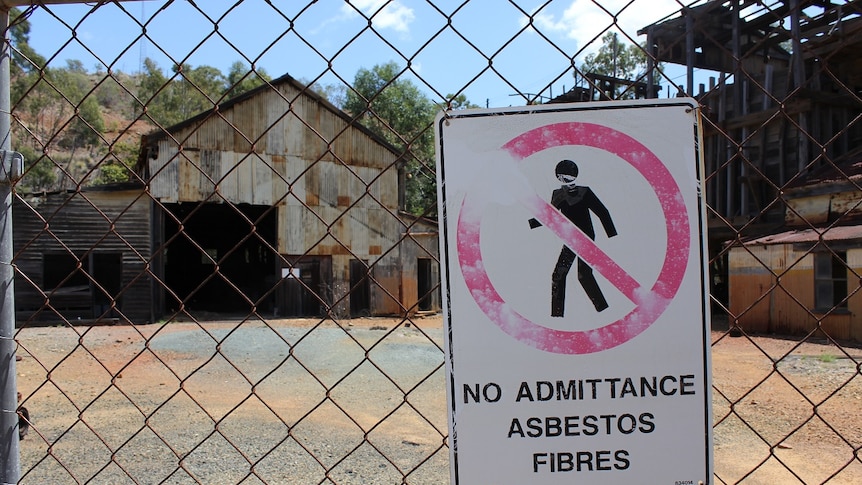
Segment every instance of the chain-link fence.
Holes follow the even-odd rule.
[[[445,397],[432,119],[440,109],[693,95],[703,108],[713,328],[715,483],[861,483],[862,319],[862,208],[862,3],[855,1],[562,1],[396,0],[277,2],[248,0],[159,2],[12,2],[6,48],[10,77],[11,148],[25,155],[25,175],[12,185],[16,364],[7,363],[18,389],[20,447],[2,445],[20,456],[20,483],[447,483],[449,456]]]

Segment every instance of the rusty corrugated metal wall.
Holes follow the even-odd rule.
[[[827,313],[815,310],[814,279],[814,256],[810,243],[797,246],[789,244],[753,245],[732,248],[729,252],[730,312],[737,316],[738,324],[747,332],[795,335],[808,333],[819,327],[836,339],[862,341],[862,293],[855,293],[848,298],[846,311],[831,311]],[[862,249],[846,250],[848,275],[851,279],[862,271]]]
[[[371,291],[371,314],[399,314],[415,304],[416,275],[410,271],[416,253],[398,246],[408,227],[398,216],[398,154],[366,131],[351,124],[345,116],[323,101],[310,95],[299,85],[291,80],[265,86],[223,108],[150,138],[156,147],[149,162],[151,195],[162,203],[209,202],[277,206],[277,251],[286,258],[300,256],[332,256],[331,292],[337,314],[346,314],[347,295],[350,291],[350,262],[359,260],[371,267],[369,275],[376,282]]]
[[[123,322],[147,322],[152,320],[150,279],[141,277],[151,256],[150,235],[150,200],[141,189],[130,190],[95,190],[79,192],[68,192],[31,196],[16,202],[13,208],[15,221],[14,243],[17,267],[30,278],[17,280],[15,295],[19,325],[25,325],[32,321],[90,320],[100,318],[116,318]],[[112,281],[111,287],[98,288],[97,283],[104,273],[99,266],[99,255],[113,255],[106,279]],[[72,268],[50,268],[52,256],[80,265],[90,276],[86,278]],[[46,272],[55,271],[56,286],[45,282]],[[102,301],[109,303],[113,298],[115,307],[93,304]],[[79,283],[76,291],[68,291],[72,281]]]

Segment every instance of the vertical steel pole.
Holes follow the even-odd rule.
[[[2,170],[0,185],[0,290],[2,294],[0,298],[0,458],[2,465],[0,484],[13,484],[18,482],[20,474],[20,466],[17,403],[17,389],[15,359],[15,349],[14,271],[12,265],[12,176],[10,171]],[[10,49],[8,43],[9,9],[0,9],[0,25],[3,35],[0,47],[0,150],[4,153],[11,151]]]

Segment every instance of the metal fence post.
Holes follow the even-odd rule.
[[[3,155],[3,163],[0,172],[0,290],[4,293],[0,297],[0,452],[0,460],[2,460],[2,472],[0,483],[7,484],[17,483],[20,473],[15,352],[14,270],[11,264],[13,254],[12,245],[12,184],[15,170],[12,163],[7,164],[6,154],[11,150],[10,79],[10,51],[8,41],[9,9],[2,9],[0,13],[0,25],[3,33],[2,46],[0,46],[0,151]]]

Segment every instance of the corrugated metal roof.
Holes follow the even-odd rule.
[[[226,115],[233,107],[243,101],[256,96],[263,92],[272,90],[283,84],[290,85],[301,94],[293,101],[301,105],[303,98],[311,98],[326,109],[342,119],[349,125],[360,131],[397,156],[401,156],[401,150],[391,144],[385,139],[363,125],[355,118],[333,105],[328,100],[288,74],[284,74],[283,76],[268,82],[228,100],[214,108],[201,113],[164,129],[157,129],[143,136],[142,145],[142,155],[145,151],[144,145],[156,142],[187,127],[197,125],[214,116]],[[139,160],[139,164],[143,161]]]
[[[818,228],[812,228],[796,230],[790,230],[779,233],[769,235],[743,242],[743,245],[749,246],[754,245],[769,245],[803,243],[811,243],[821,241],[835,241],[862,240],[862,225],[853,225],[851,226],[841,226]]]

